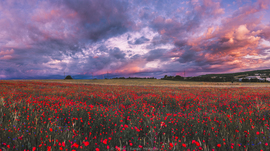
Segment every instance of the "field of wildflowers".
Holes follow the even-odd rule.
[[[269,127],[270,113],[270,88],[206,88],[190,87],[116,86],[49,83],[43,82],[0,81],[0,150],[50,151],[63,150],[93,150],[97,151],[116,150],[174,150],[178,151],[191,150],[203,150],[207,151],[218,150],[270,150],[270,131]]]

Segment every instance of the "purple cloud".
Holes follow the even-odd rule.
[[[64,73],[72,75],[83,75],[90,78],[92,74],[98,76],[108,72],[112,75],[119,76],[154,76],[159,78],[165,75],[183,74],[185,70],[191,76],[210,73],[235,72],[256,69],[269,69],[270,47],[270,21],[267,16],[270,12],[269,7],[270,2],[262,0],[242,1],[231,2],[223,0],[191,0],[183,1],[173,0],[169,2],[161,0],[154,1],[94,0],[74,0],[38,1],[26,0],[24,1],[0,1],[0,78],[4,79],[21,78],[62,78]]]

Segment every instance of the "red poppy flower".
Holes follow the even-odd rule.
[[[90,144],[87,140],[85,143],[84,141],[84,145],[87,146]]]
[[[34,147],[33,146],[32,151],[36,151],[36,147]]]
[[[103,142],[105,144],[107,144],[107,139],[104,139]]]
[[[47,151],[51,151],[51,146],[48,146],[47,149]]]
[[[75,143],[72,145],[76,148],[78,148],[80,146],[76,143]]]

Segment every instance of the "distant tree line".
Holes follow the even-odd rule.
[[[212,77],[208,76],[202,77],[204,76],[192,77],[182,77],[178,75],[174,76],[169,76],[165,75],[163,79],[162,77],[161,80],[167,80],[182,81],[200,81],[215,82],[229,82],[234,81],[234,77],[232,76],[222,76],[224,77],[214,76]]]
[[[224,76],[222,77],[216,76],[212,77],[189,77],[185,80],[190,81],[199,81],[214,82],[231,82],[235,81],[233,76]]]
[[[173,76],[169,76],[165,75],[163,79],[162,77],[161,80],[184,80],[184,77],[178,76],[180,75]]]
[[[129,78],[121,77],[116,77],[111,79],[157,79],[154,77],[142,77],[144,78],[138,77],[127,77]]]

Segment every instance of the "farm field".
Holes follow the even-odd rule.
[[[258,83],[254,84],[246,83],[226,83],[222,85],[218,83],[180,82],[176,84],[167,84],[174,81],[154,81],[148,80],[141,82],[119,81],[115,83],[111,80],[33,80],[18,81],[14,80],[6,81],[2,80],[0,84],[0,136],[1,150],[30,150],[40,151],[47,150],[51,151],[60,150],[93,150],[97,151],[110,150],[173,150],[177,151],[192,150],[203,150],[207,151],[218,150],[261,150],[265,151],[270,150],[270,131],[269,127],[270,113],[270,87],[267,87],[269,83]]]
[[[72,79],[74,80],[22,80],[25,81],[32,81],[45,82],[62,83],[66,83],[85,84],[89,84],[108,85],[115,85],[134,86],[163,86],[180,87],[178,86],[185,87],[270,87],[270,83],[258,82],[233,82],[235,83],[227,82],[204,82],[184,81],[172,81],[168,80],[152,79],[112,79],[100,80],[102,79],[96,80],[78,80]]]

